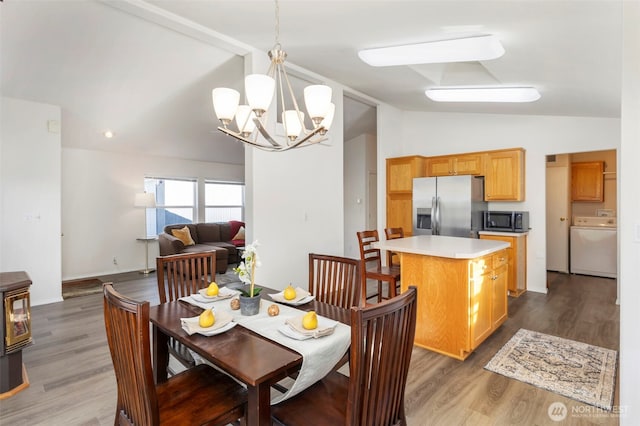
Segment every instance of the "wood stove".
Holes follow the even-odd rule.
[[[22,361],[22,349],[32,343],[29,287],[32,283],[26,272],[12,272],[0,273],[0,301],[2,301],[2,315],[0,327],[0,399],[6,398],[27,387],[28,381]]]

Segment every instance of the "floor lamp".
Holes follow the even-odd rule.
[[[148,274],[156,269],[150,269],[148,263],[148,245],[150,241],[154,241],[158,238],[155,236],[149,236],[147,229],[147,208],[156,208],[155,195],[154,193],[139,193],[135,195],[135,199],[134,206],[136,207],[145,208],[145,230],[143,238],[137,238],[138,241],[145,241],[145,269],[139,272],[144,274]]]

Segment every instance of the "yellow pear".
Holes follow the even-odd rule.
[[[207,309],[201,313],[199,317],[199,323],[200,327],[205,328],[207,328],[213,326],[215,322],[215,316],[212,311],[211,309]]]
[[[294,288],[290,285],[286,288],[285,289],[283,295],[286,300],[291,300],[295,298],[296,296],[296,292]]]
[[[208,287],[206,291],[206,294],[213,297],[218,295],[219,291],[219,287],[218,286],[215,282],[211,282]]]
[[[305,329],[311,330],[316,329],[318,325],[318,321],[316,313],[314,311],[310,311],[305,314],[302,321],[302,324]]]

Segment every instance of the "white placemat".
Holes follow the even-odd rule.
[[[303,361],[298,376],[288,392],[273,399],[270,404],[275,404],[292,397],[321,379],[329,373],[346,352],[350,345],[351,331],[349,326],[338,322],[334,332],[327,336],[302,340],[298,340],[284,335],[278,329],[289,319],[299,317],[306,312],[290,306],[278,304],[280,315],[272,317],[267,314],[268,307],[275,302],[261,300],[260,313],[252,316],[242,316],[239,310],[231,310],[229,299],[206,304],[209,309],[213,305],[216,311],[225,310],[233,316],[233,321],[256,333],[285,346],[303,355]],[[188,297],[181,299],[200,307],[199,302]]]

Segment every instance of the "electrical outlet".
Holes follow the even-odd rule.
[[[113,264],[115,265],[119,264],[117,263],[117,259],[114,255],[113,260]]]

